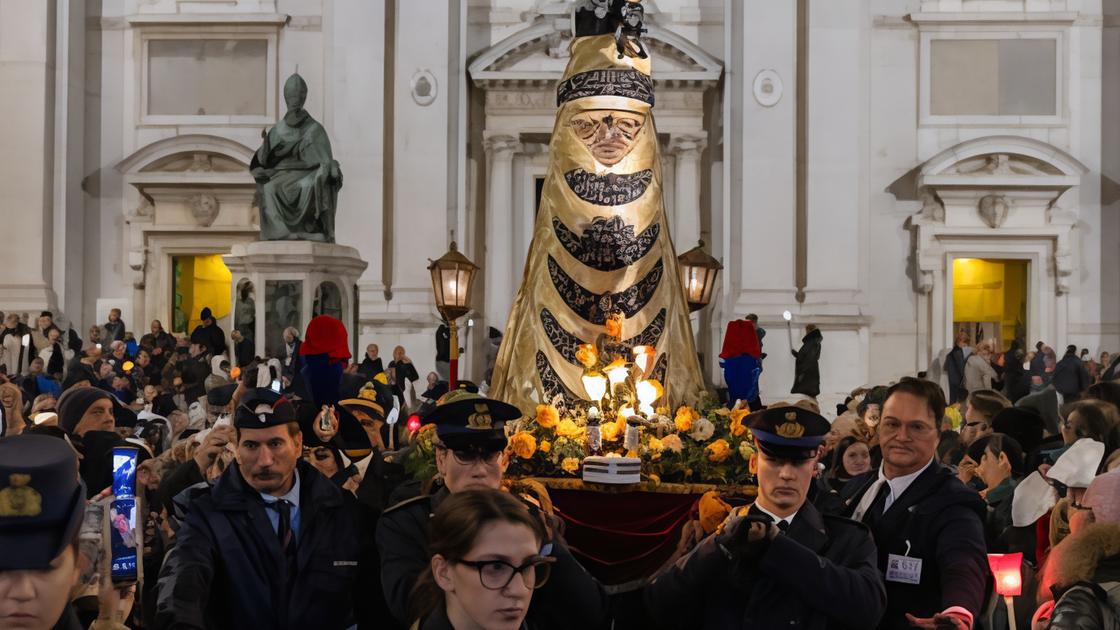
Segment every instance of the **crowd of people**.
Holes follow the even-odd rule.
[[[150,332],[136,342],[116,313],[85,342],[44,313],[34,329],[8,316],[0,356],[4,437],[0,442],[0,627],[27,628],[668,628],[1006,628],[1012,615],[1020,628],[1097,628],[1117,619],[1120,578],[1120,383],[1108,378],[1115,364],[1093,374],[1078,355],[1051,363],[1013,352],[999,364],[983,343],[966,353],[960,342],[941,362],[949,373],[964,354],[960,397],[930,373],[855,391],[829,422],[811,397],[763,406],[756,387],[746,425],[754,437],[757,498],[730,511],[714,531],[687,522],[674,557],[637,592],[641,606],[625,606],[579,563],[543,485],[504,476],[510,457],[505,425],[521,417],[519,408],[487,398],[468,382],[451,389],[438,372],[429,373],[423,395],[412,392],[420,375],[401,347],[385,367],[374,343],[352,358],[344,324],[324,315],[311,320],[305,332],[285,330],[285,356],[228,358],[224,334],[209,317],[187,337],[174,337],[153,321]],[[136,537],[143,549],[137,579],[116,579],[104,524],[112,496],[113,449],[135,448],[138,464]],[[402,449],[413,448],[412,414],[435,426],[436,479],[410,479],[399,462]],[[995,595],[986,553],[1022,553],[1023,592],[1013,610]],[[820,331],[808,331],[798,367],[807,370],[820,354]],[[759,342],[729,356],[761,359]],[[1022,396],[1010,396],[1016,378],[1030,380]],[[113,526],[133,535],[118,514]],[[820,388],[811,375],[799,387]]]

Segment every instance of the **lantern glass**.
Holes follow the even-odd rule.
[[[706,253],[703,249],[703,240],[699,245],[678,257],[678,261],[681,277],[682,288],[691,311],[699,310],[710,303],[716,279],[722,266],[718,261]]]
[[[1008,597],[1021,596],[1022,586],[1021,566],[1022,560],[1022,552],[1005,554],[988,554],[988,559],[995,581],[995,589],[998,595]]]
[[[651,407],[657,396],[657,389],[650,381],[640,381],[636,387],[636,394],[642,408]]]
[[[448,252],[440,258],[432,262],[429,268],[432,278],[433,290],[437,309],[449,320],[458,318],[470,311],[471,292],[474,276],[479,268],[457,250],[454,241]]]
[[[634,361],[644,376],[648,373],[654,353],[653,346],[640,345],[633,348]]]
[[[588,395],[590,401],[599,401],[605,396],[607,387],[607,378],[599,373],[593,373],[582,376],[582,381],[584,388]]]
[[[610,369],[607,373],[607,377],[612,385],[616,385],[624,382],[629,374],[629,370],[624,366],[620,366]]]

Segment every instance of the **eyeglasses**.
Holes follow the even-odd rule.
[[[917,421],[905,423],[893,418],[884,419],[880,424],[880,434],[890,434],[900,432],[905,428],[908,433],[916,437],[925,437],[936,431],[936,427],[921,421]]]
[[[556,557],[533,556],[520,566],[516,566],[501,560],[487,560],[481,561],[459,560],[454,562],[476,569],[478,573],[482,586],[490,590],[504,590],[512,581],[515,574],[521,574],[525,586],[534,590],[543,586],[547,581],[550,574],[551,564],[556,561]]]
[[[986,423],[982,421],[975,421],[973,422],[967,422],[963,425],[966,427],[978,427],[976,426],[986,425]]]
[[[455,461],[464,466],[471,466],[481,462],[488,465],[495,464],[503,451],[452,450],[445,447],[440,447],[441,450],[450,451]]]

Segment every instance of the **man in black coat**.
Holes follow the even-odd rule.
[[[226,337],[224,331],[218,326],[210,308],[206,307],[201,310],[200,315],[201,324],[194,329],[191,334],[191,340],[194,344],[197,335],[203,335],[202,339],[206,339],[205,344],[210,353],[214,355],[224,354],[227,349]]]
[[[947,356],[943,368],[947,376],[949,387],[949,403],[963,402],[967,398],[968,392],[964,385],[964,372],[966,357],[965,350],[969,342],[968,334],[959,330],[954,341],[954,346]]]
[[[1069,345],[1063,358],[1056,364],[1052,377],[1052,385],[1063,397],[1066,403],[1078,400],[1082,394],[1092,383],[1087,370],[1084,366],[1084,362],[1077,356],[1077,346]]]
[[[738,508],[719,529],[646,588],[645,600],[652,619],[665,628],[743,629],[800,628],[871,628],[878,622],[886,606],[886,593],[876,565],[876,547],[866,526],[843,517],[822,515],[807,499],[814,476],[819,446],[830,428],[828,421],[813,412],[794,407],[776,407],[751,414],[746,421],[753,433],[759,454],[752,456],[757,466],[759,491],[755,503],[748,508]]]
[[[439,504],[451,493],[477,488],[501,489],[503,471],[508,464],[504,423],[519,418],[522,414],[516,407],[460,389],[448,395],[426,419],[437,424],[436,462],[445,485],[435,492],[401,502],[385,511],[379,521],[376,538],[382,564],[382,582],[385,598],[394,617],[402,623],[410,623],[409,596],[418,578],[429,566],[431,557],[427,547],[428,523]],[[605,590],[575,559],[563,538],[559,519],[540,510],[534,500],[518,495],[544,522],[551,536],[542,553],[555,557],[548,582],[534,593],[527,617],[530,627],[545,629],[597,629],[605,624],[608,617],[609,603]]]
[[[162,628],[346,628],[353,625],[358,572],[371,569],[361,566],[361,520],[340,489],[301,459],[302,437],[290,402],[267,389],[257,389],[239,406],[234,416],[237,430],[237,461],[224,472],[213,488],[193,486],[176,500],[190,506],[159,576],[156,626]]]
[[[937,463],[938,424],[946,406],[941,388],[929,381],[906,377],[889,389],[878,433],[884,457],[881,468],[852,479],[844,489],[845,513],[870,526],[878,548],[878,565],[886,584],[888,607],[878,629],[945,628],[969,629],[980,615],[990,583],[983,526],[987,506],[977,493],[963,485],[949,469]]]
[[[800,394],[814,398],[820,394],[820,380],[819,361],[822,343],[822,332],[813,324],[807,325],[802,347],[796,351],[790,350],[795,359],[795,381],[790,393]]]

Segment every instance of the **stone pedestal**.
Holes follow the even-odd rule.
[[[284,358],[283,330],[289,326],[297,329],[302,334],[311,318],[321,314],[331,315],[341,320],[350,332],[350,342],[356,341],[356,320],[358,309],[354,287],[367,266],[355,248],[336,244],[305,241],[259,241],[233,246],[230,254],[223,257],[233,276],[233,329],[240,331],[246,338],[252,336],[256,355]]]

